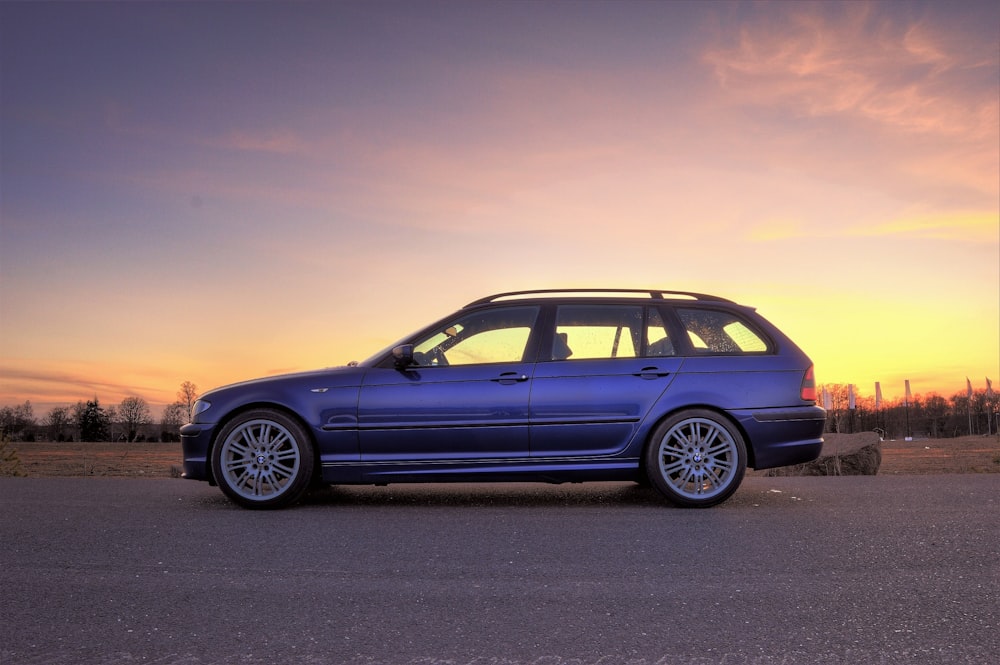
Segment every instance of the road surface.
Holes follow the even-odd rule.
[[[681,510],[663,504],[652,491],[628,484],[402,486],[327,489],[290,511],[256,512],[235,508],[214,488],[192,481],[67,478],[0,479],[0,664],[145,662],[166,665],[309,663],[460,665],[734,665],[983,664],[1000,662],[1000,475],[803,478],[748,478],[731,501],[710,510]]]

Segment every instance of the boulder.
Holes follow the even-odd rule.
[[[871,432],[864,432],[855,434],[843,434],[829,433],[824,435],[824,444],[819,458],[813,462],[767,470],[766,476],[812,476],[835,475],[876,475],[881,463],[881,440],[877,433]]]

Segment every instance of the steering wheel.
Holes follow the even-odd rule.
[[[448,366],[449,363],[442,349],[436,347],[426,353],[426,360],[428,365],[444,366]]]

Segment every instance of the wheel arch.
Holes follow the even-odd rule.
[[[229,423],[243,414],[254,410],[263,409],[276,411],[296,422],[306,434],[309,446],[312,450],[314,457],[318,462],[319,456],[318,444],[312,428],[297,412],[287,406],[280,403],[265,401],[257,401],[241,404],[234,408],[219,419],[214,429],[206,454],[206,459],[210,461],[219,442],[219,437]],[[210,484],[217,485],[217,480],[214,476],[214,470],[210,462],[206,465]],[[316,480],[321,469],[321,465],[316,463],[312,472],[312,480]]]
[[[692,410],[707,410],[716,414],[734,427],[743,439],[747,460],[747,468],[756,468],[756,461],[753,446],[746,430],[740,422],[725,410],[715,405],[708,403],[691,403],[678,406],[662,414],[654,421],[650,425],[646,433],[640,453],[640,476],[645,477],[647,470],[645,465],[646,451],[653,442],[653,435],[663,422],[681,412]]]

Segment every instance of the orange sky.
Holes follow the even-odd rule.
[[[0,106],[0,405],[31,400],[40,419],[51,405],[93,398],[111,405],[134,393],[162,406],[187,379],[203,390],[234,380],[359,360],[412,330],[482,295],[525,287],[651,287],[709,292],[755,306],[811,354],[821,383],[854,383],[867,395],[880,380],[886,398],[901,397],[905,378],[917,393],[953,394],[1000,378],[1000,9],[993,3],[823,3],[545,3],[453,4],[0,4],[3,95]]]

